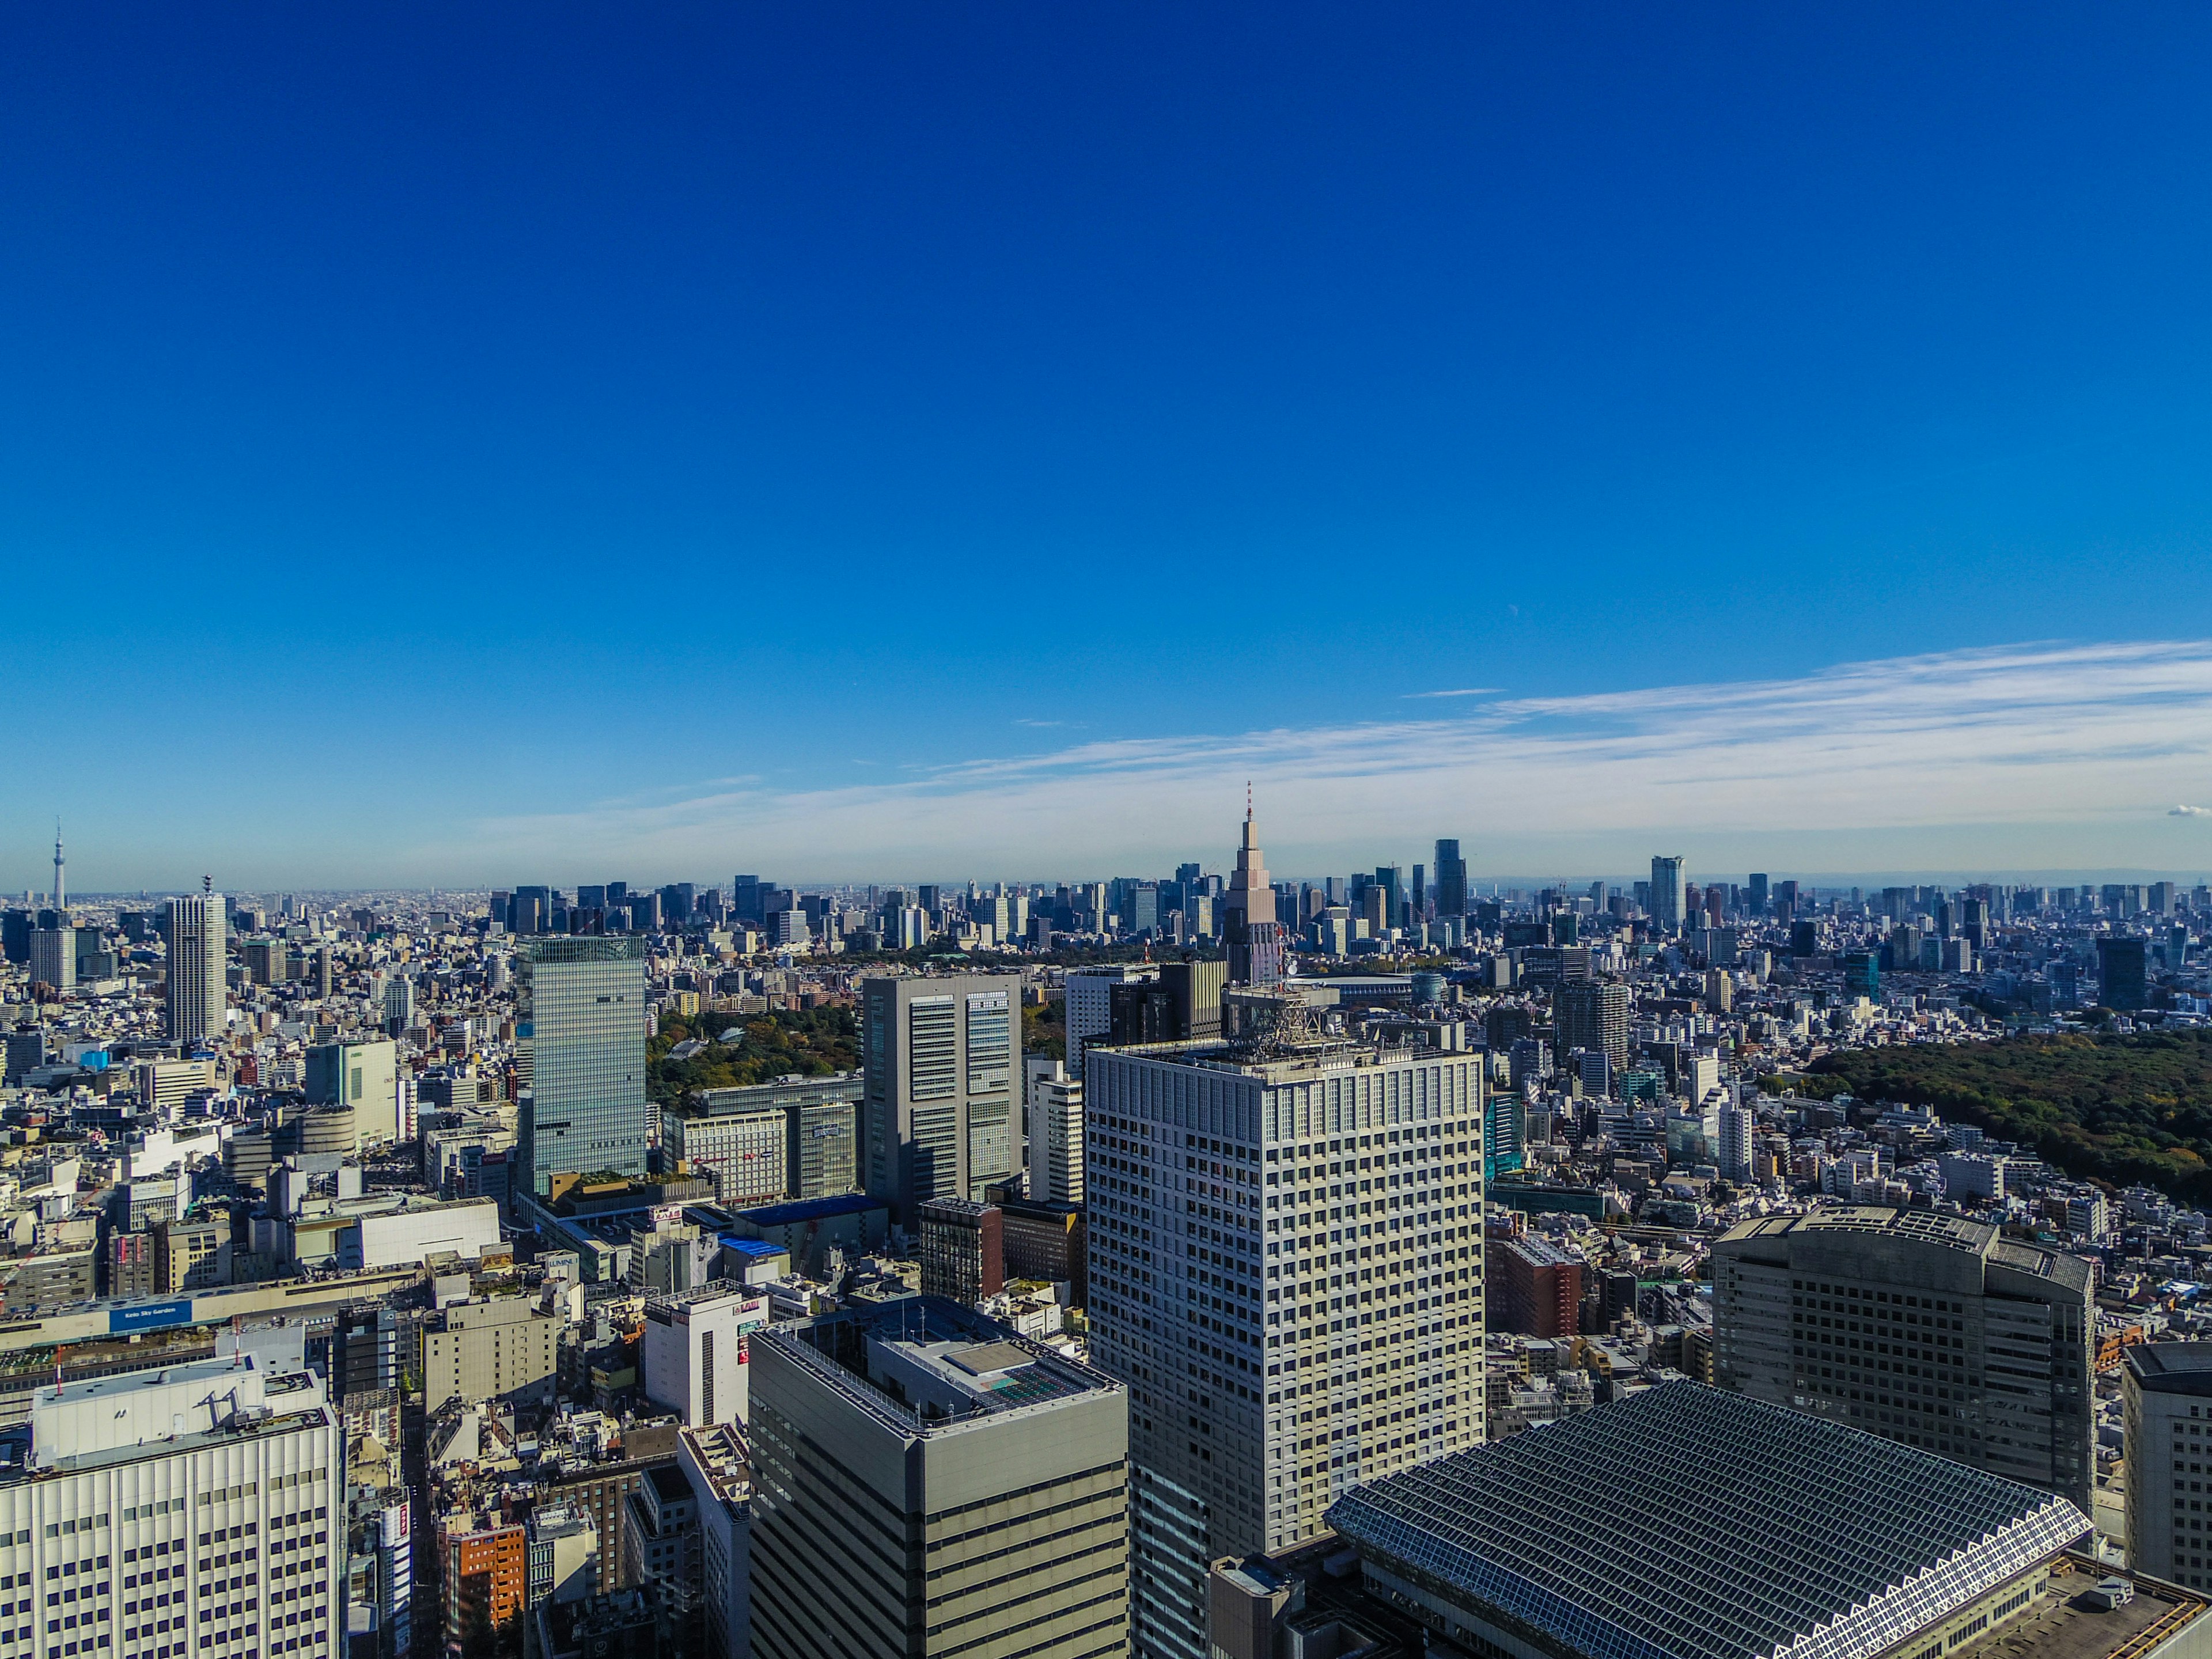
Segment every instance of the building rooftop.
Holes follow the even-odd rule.
[[[734,1218],[757,1227],[778,1226],[860,1212],[872,1209],[888,1209],[885,1200],[863,1193],[851,1193],[829,1197],[775,1204],[734,1212]]]
[[[857,1406],[904,1433],[927,1433],[1023,1409],[1055,1405],[1085,1395],[1120,1390],[1121,1383],[957,1302],[933,1296],[911,1296],[875,1305],[851,1305],[807,1322],[754,1332],[752,1341],[773,1345],[830,1382]]]
[[[1413,1577],[1480,1618],[1496,1617],[1539,1631],[1568,1651],[1630,1659],[1759,1659],[1821,1632],[1821,1659],[1863,1659],[2033,1565],[2089,1531],[2090,1522],[2065,1500],[1907,1447],[1686,1380],[1354,1490],[1329,1510],[1328,1522],[1357,1546],[1370,1571]]]
[[[2139,1387],[2146,1392],[2212,1395],[2212,1342],[2175,1342],[2136,1344],[2122,1349],[2122,1357]]]
[[[2196,1593],[2156,1580],[2122,1571],[2071,1552],[2054,1563],[2050,1584],[2022,1614],[1976,1642],[1949,1650],[1946,1659],[1988,1659],[2027,1654],[2037,1659],[2142,1659],[2166,1651],[2164,1644],[2193,1624],[2201,1634],[2212,1606]],[[2083,1594],[2114,1577],[2131,1588],[2132,1598],[2108,1608],[2094,1604]]]

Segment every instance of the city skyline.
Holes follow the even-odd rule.
[[[938,769],[905,781],[811,788],[732,775],[543,815],[487,817],[441,836],[404,800],[387,807],[380,851],[298,845],[281,822],[262,838],[234,819],[198,847],[190,823],[163,823],[158,847],[126,838],[126,817],[65,815],[79,890],[187,890],[149,864],[252,864],[252,885],[328,890],[489,887],[558,867],[572,880],[617,868],[659,879],[707,876],[732,863],[781,868],[811,883],[964,878],[1033,880],[1093,871],[1164,868],[1217,846],[1225,811],[1250,781],[1279,871],[1350,869],[1451,830],[1467,844],[1470,882],[1636,871],[1658,844],[1677,848],[1693,872],[1772,867],[1815,878],[2060,876],[2153,870],[2195,877],[2212,863],[2212,640],[2124,646],[2041,645],[1863,662],[1785,680],[1706,683],[1571,698],[1451,692],[1452,715],[1399,719],[1227,735],[1078,742]],[[51,823],[44,805],[21,796],[0,810],[0,826]],[[28,856],[5,877],[10,890],[44,889]]]

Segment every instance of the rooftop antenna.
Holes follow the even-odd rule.
[[[211,875],[203,874],[203,889],[204,896],[211,896],[212,882]]]

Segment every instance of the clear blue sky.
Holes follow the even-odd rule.
[[[274,884],[667,877],[1020,874],[1227,854],[1245,763],[1188,769],[1203,846],[1139,813],[1085,750],[1042,767],[1087,778],[1081,837],[1043,817],[1017,834],[978,762],[1115,744],[1462,717],[1488,697],[1414,701],[1438,689],[1540,699],[1818,675],[1830,666],[2045,641],[2117,642],[2210,637],[2212,15],[2201,8],[1360,8],[1267,6],[17,6],[0,19],[0,519],[12,640],[0,884],[37,884],[52,815],[68,819],[82,885]],[[2166,778],[2052,775],[2053,792],[2125,794],[2120,830],[1996,835],[1984,863],[2155,862],[2205,846],[2212,824],[2149,811],[2212,799],[2204,752],[2173,744]],[[1301,818],[1296,767],[1273,780],[1280,869],[1415,856],[1438,833],[1502,859],[1520,803],[1486,793],[1478,756],[1443,803],[1359,825]],[[1772,842],[1773,861],[1960,862],[1975,813],[1959,803],[1848,843]],[[1745,856],[1721,807],[1647,825],[1583,862],[1618,867],[1675,823],[1693,860]],[[920,778],[946,822],[902,848],[896,802]]]

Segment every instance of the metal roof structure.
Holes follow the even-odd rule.
[[[2061,1549],[2091,1529],[2087,1517],[2061,1498],[1895,1443],[1686,1380],[1352,1490],[1328,1510],[1328,1522],[1359,1549],[1372,1588],[1400,1581],[1421,1599],[1445,1603],[1496,1629],[1527,1632],[1590,1659],[1862,1659],[1881,1652]]]

